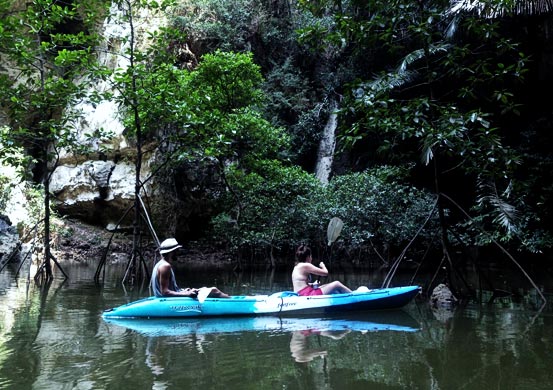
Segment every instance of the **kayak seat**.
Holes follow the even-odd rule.
[[[278,292],[274,293],[269,297],[274,298],[280,298],[292,296],[297,296],[299,295],[295,292],[291,291],[281,291],[283,292]]]

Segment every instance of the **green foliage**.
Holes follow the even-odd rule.
[[[274,66],[267,75],[264,89],[268,91],[273,91],[268,97],[267,109],[268,115],[272,117],[274,122],[278,123],[281,119],[278,117],[292,118],[297,120],[303,111],[309,110],[311,106],[309,94],[309,81],[305,76],[301,74],[301,70],[292,64],[292,58],[287,58],[283,64]]]
[[[493,18],[515,15],[533,16],[542,13],[550,13],[553,9],[552,4],[546,1],[538,0],[519,1],[511,0],[481,1],[469,2],[470,3],[460,0],[456,0],[452,2],[451,6],[454,12],[467,12],[476,14],[482,17]]]
[[[333,20],[329,29],[307,28],[302,33],[303,40],[313,35],[331,45],[341,42],[351,50],[353,60],[360,55],[367,56],[367,51],[385,56],[388,62],[381,64],[373,60],[370,73],[379,75],[367,81],[352,83],[350,99],[342,104],[347,108],[342,110],[342,144],[350,146],[355,156],[364,153],[372,164],[392,163],[401,164],[418,162],[423,166],[436,163],[435,178],[440,185],[439,192],[455,187],[448,177],[454,173],[467,179],[466,187],[472,187],[472,192],[483,191],[485,195],[473,199],[473,210],[486,217],[486,227],[508,241],[525,234],[520,229],[538,222],[536,208],[533,215],[525,201],[529,188],[518,173],[524,161],[514,148],[506,142],[517,129],[510,129],[510,122],[519,118],[521,103],[517,101],[516,91],[523,81],[528,60],[517,43],[506,34],[500,21],[447,12],[447,3],[416,3],[399,0],[387,5],[348,3],[336,10],[334,1],[312,3],[302,2],[317,17],[332,14]],[[475,183],[493,183],[497,190],[490,194],[489,188]],[[390,70],[389,63],[395,60],[398,65],[395,70]],[[518,240],[522,245],[529,240]],[[460,220],[451,220],[452,225]],[[508,191],[510,199],[504,197]]]
[[[25,178],[28,172],[28,167],[37,161],[33,157],[26,153],[22,147],[18,145],[17,141],[12,138],[12,132],[10,128],[6,126],[0,127],[0,161],[2,165],[14,167],[18,176],[22,178]]]
[[[193,119],[179,135],[179,147],[178,151],[180,158],[210,158],[216,161],[231,200],[227,200],[226,213],[236,220],[240,220],[249,198],[249,185],[255,185],[257,177],[270,177],[278,174],[280,165],[277,161],[284,159],[289,146],[289,139],[283,129],[273,126],[262,117],[259,105],[264,99],[260,88],[262,81],[259,67],[254,64],[250,54],[227,53],[218,51],[203,57],[197,69],[191,73],[183,89],[189,91],[187,106],[193,108]]]
[[[136,136],[137,126],[141,127],[142,135],[146,140],[153,139],[159,134],[164,134],[164,130],[169,129],[175,124],[190,121],[190,114],[186,105],[185,96],[186,91],[179,87],[186,83],[187,73],[174,67],[170,64],[162,63],[149,66],[141,64],[136,64],[133,71],[128,70],[118,72],[115,76],[115,82],[122,90],[127,91],[119,99],[121,109],[126,115],[124,120],[125,126],[129,131],[129,136]],[[139,86],[134,93],[131,91],[133,78],[139,81]],[[136,118],[134,114],[135,109],[138,114]],[[133,102],[129,99],[134,96]]]
[[[92,49],[97,45],[99,37],[93,33],[99,12],[102,8],[104,1],[85,1],[61,2],[54,0],[34,0],[25,3],[21,9],[19,2],[0,2],[2,18],[0,25],[0,56],[8,68],[0,71],[0,107],[6,119],[7,130],[0,131],[0,160],[13,165],[26,178],[31,178],[41,184],[42,200],[41,213],[35,212],[34,197],[26,202],[29,214],[44,222],[44,261],[42,269],[48,278],[52,278],[50,242],[51,222],[50,179],[58,164],[60,150],[70,148],[76,144],[76,127],[80,113],[77,105],[86,100],[88,88],[95,78],[96,58]],[[20,151],[24,151],[23,158],[17,155]]]
[[[25,198],[26,210],[29,216],[29,221],[23,221],[20,227],[24,230],[31,229],[36,223],[44,218],[45,213],[44,202],[44,198],[45,194],[42,186],[37,185],[33,185],[29,183],[25,183],[23,193]],[[54,211],[50,209],[50,214]]]
[[[238,220],[230,216],[226,211],[214,219],[214,233],[219,240],[228,244],[233,249],[245,248],[253,250],[267,248],[272,246],[293,245],[299,241],[301,236],[312,230],[308,223],[303,224],[302,220],[305,210],[298,208],[297,200],[311,196],[320,189],[319,183],[313,176],[308,174],[297,167],[287,167],[276,161],[266,161],[259,165],[256,172],[246,173],[240,170],[230,169],[227,175],[230,184],[240,196],[242,207]],[[234,205],[234,199],[229,197],[229,206]]]
[[[307,22],[303,18],[310,15],[299,12],[295,3],[284,0],[265,2],[246,0],[237,1],[229,0],[182,1],[175,12],[174,25],[187,35],[187,43],[195,53],[201,55],[219,50],[230,52],[252,52],[256,63],[260,65],[261,71],[265,75],[263,114],[273,125],[286,127],[293,144],[293,152],[289,157],[297,161],[308,157],[314,149],[313,144],[317,142],[317,135],[322,127],[316,123],[319,109],[315,107],[318,92],[312,78],[317,77],[322,72],[311,73],[312,64],[318,61],[307,54],[306,48],[298,45],[296,28],[302,23]]]
[[[14,4],[3,3],[4,8],[14,6],[14,9],[2,11],[3,16],[0,32],[0,50],[10,70],[3,71],[0,80],[0,104],[8,120],[10,132],[2,132],[4,146],[0,151],[0,155],[16,163],[11,157],[11,148],[18,146],[25,148],[41,165],[45,165],[55,157],[59,149],[74,144],[75,138],[74,122],[80,113],[72,108],[84,99],[87,86],[91,81],[89,69],[95,63],[92,48],[96,43],[99,36],[88,32],[95,21],[89,11],[97,2],[74,2],[70,5],[52,1],[32,1],[23,9],[18,9]],[[64,32],[63,26],[68,23],[76,25],[80,30],[73,33]],[[28,164],[33,160],[28,158],[19,160],[19,164]]]
[[[192,51],[199,56],[219,50],[230,52],[247,52],[251,51],[257,53],[256,60],[266,69],[270,68],[273,63],[280,62],[285,55],[293,55],[296,48],[294,40],[297,15],[294,3],[287,0],[278,0],[269,2],[249,0],[186,0],[180,2],[174,13],[174,26],[184,32],[188,37],[187,41]]]
[[[467,192],[465,206],[476,216],[470,221],[452,218],[465,242],[485,244],[494,240],[511,243],[517,240],[521,248],[538,251],[551,246],[552,238],[538,212],[543,204],[550,215],[551,186],[539,179],[550,170],[549,151],[536,152],[534,130],[518,128],[525,105],[518,92],[526,77],[530,60],[512,36],[504,19],[474,17],[465,7],[451,8],[450,2],[418,2],[395,0],[388,2],[298,1],[206,0],[177,2],[173,27],[144,34],[135,29],[123,44],[130,66],[110,74],[96,65],[92,51],[99,39],[92,33],[99,11],[109,4],[102,1],[61,2],[45,0],[29,2],[25,9],[12,8],[17,2],[0,1],[0,53],[11,68],[0,69],[0,104],[9,126],[1,130],[0,158],[9,163],[40,180],[47,176],[60,148],[77,150],[74,124],[80,113],[70,109],[85,100],[102,98],[85,94],[95,75],[113,76],[114,98],[121,104],[128,136],[133,137],[139,150],[147,141],[160,141],[168,159],[215,162],[225,186],[221,215],[214,221],[215,231],[234,248],[282,247],[306,240],[324,246],[324,231],[330,216],[339,216],[347,223],[341,239],[353,248],[361,248],[370,240],[391,244],[407,241],[427,215],[433,200],[425,193],[400,183],[420,180],[413,175],[403,181],[391,179],[404,175],[388,165],[414,166],[427,177],[418,184],[440,183],[435,190],[450,193],[460,186]],[[330,93],[341,98],[341,144],[348,146],[351,159],[359,162],[358,169],[382,165],[383,169],[336,177],[324,188],[310,175],[288,163],[313,158],[326,108],[320,101]],[[125,22],[133,22],[140,11],[167,11],[177,1],[115,1]],[[196,69],[179,69],[175,48],[187,45],[202,59]],[[513,2],[493,1],[494,10],[513,9]],[[517,144],[520,135],[532,134],[524,149]],[[67,32],[66,25],[77,26],[77,31]],[[102,130],[90,135],[103,138]]]
[[[125,52],[118,54],[130,59],[129,65],[123,68],[114,69],[111,75],[112,90],[120,92],[113,95],[112,99],[118,103],[124,118],[124,123],[129,132],[129,136],[133,136],[140,145],[146,140],[151,140],[175,123],[184,122],[188,119],[187,108],[183,107],[186,91],[178,87],[184,83],[183,78],[188,77],[188,73],[174,66],[176,59],[176,54],[171,50],[171,46],[183,38],[180,32],[171,28],[161,27],[157,30],[147,32],[142,43],[138,39],[139,31],[133,28],[130,34],[130,44],[125,46]],[[124,2],[126,12],[121,23],[127,23],[134,26],[138,14],[143,11],[149,11],[152,16],[172,5],[173,1],[164,1],[163,3],[149,2]]]
[[[133,130],[140,123],[143,136],[171,141],[170,155],[165,157],[174,164],[214,161],[230,196],[225,207],[228,214],[240,214],[245,191],[241,182],[235,178],[242,177],[249,180],[262,172],[267,175],[274,161],[285,158],[290,140],[282,128],[275,127],[263,118],[261,108],[264,98],[261,88],[263,81],[259,66],[254,63],[251,53],[224,52],[219,50],[203,56],[195,70],[179,69],[164,61],[145,63],[135,63],[133,72],[119,73],[117,80],[127,92],[123,95],[136,98],[127,108],[127,126]],[[133,95],[133,80],[138,87]],[[121,103],[129,103],[128,98]]]
[[[280,151],[286,149],[287,138],[280,129],[272,127],[261,115],[260,111],[256,108],[262,101],[262,79],[259,68],[253,61],[251,54],[242,54],[218,51],[204,56],[196,70],[179,69],[166,62],[155,63],[148,65],[136,64],[133,75],[139,79],[141,88],[137,88],[135,105],[138,109],[139,120],[145,136],[165,135],[179,146],[175,153],[178,160],[204,158],[215,158],[222,162],[227,160],[237,162],[243,166],[253,166],[257,160],[267,157],[276,157]],[[118,76],[117,81],[127,88],[131,86],[130,71]],[[135,118],[129,109],[126,123],[129,128],[134,128]]]
[[[391,246],[406,244],[424,223],[430,212],[435,199],[429,194],[410,186],[401,184],[398,180],[401,175],[400,170],[391,168],[382,167],[365,173],[339,176],[332,181],[327,191],[333,204],[330,208],[332,214],[338,216],[347,223],[342,234],[344,239],[348,241],[348,245],[351,249],[362,247],[373,237],[375,242]],[[425,230],[420,242],[428,242],[437,227],[437,220],[433,219],[433,224]]]
[[[345,223],[340,240],[351,250],[359,249],[366,252],[372,237],[377,242],[391,246],[404,244],[412,238],[428,216],[434,202],[433,197],[422,191],[398,183],[398,179],[405,174],[399,169],[385,167],[371,171],[335,177],[326,187],[311,175],[296,167],[286,167],[274,162],[266,165],[256,173],[248,174],[237,172],[228,175],[229,180],[242,195],[242,208],[239,220],[234,219],[226,212],[214,219],[214,233],[218,240],[227,243],[233,249],[257,251],[274,247],[284,250],[293,248],[302,242],[308,242],[315,247],[324,247],[326,243],[326,228],[330,219],[335,216],[340,217]],[[434,219],[423,235],[421,242],[429,242],[438,222]]]
[[[191,74],[191,78],[187,87],[191,90],[196,92],[198,99],[197,103],[198,109],[211,111],[218,110],[224,114],[240,108],[260,104],[262,95],[260,87],[263,81],[259,66],[254,63],[252,53],[243,53],[225,52],[218,50],[213,53],[207,54],[202,57],[200,66]]]
[[[253,61],[251,54],[227,53],[219,51],[203,57],[197,69],[191,73],[181,86],[182,90],[187,91],[186,106],[191,108],[193,119],[186,124],[185,130],[180,133],[181,156],[191,155],[191,149],[196,150],[196,157],[212,157],[218,160],[221,166],[230,161],[243,169],[253,170],[258,161],[276,158],[287,149],[288,139],[282,129],[274,127],[261,116],[261,112],[258,108],[263,96],[261,89],[262,79],[259,68]]]
[[[219,49],[223,51],[239,51],[246,50],[252,22],[251,18],[257,9],[255,0],[235,0],[231,1],[219,0],[186,0],[179,2],[178,8],[175,12],[175,24],[178,28],[182,29],[194,44],[195,51],[201,54],[208,53]]]
[[[284,126],[288,125],[288,132],[291,137],[293,157],[305,155],[316,149],[318,145],[320,129],[324,126],[319,108],[313,108],[310,83],[307,77],[301,73],[301,69],[292,64],[292,58],[287,58],[283,64],[274,66],[268,73],[264,88],[266,95],[265,115],[270,119],[272,123]]]
[[[4,213],[6,208],[7,203],[10,198],[11,192],[11,187],[10,178],[3,175],[0,175],[0,213]]]

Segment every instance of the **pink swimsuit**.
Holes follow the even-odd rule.
[[[308,296],[319,295],[323,295],[323,294],[322,290],[318,288],[316,289],[311,286],[308,285],[297,292],[299,296]]]

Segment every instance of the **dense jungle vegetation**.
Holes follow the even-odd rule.
[[[407,255],[420,261],[430,252],[450,266],[466,248],[524,254],[524,262],[534,258],[551,259],[552,168],[551,133],[553,114],[548,94],[553,80],[552,14],[548,2],[499,0],[489,1],[183,0],[172,2],[116,1],[131,21],[143,8],[168,12],[170,24],[149,36],[147,49],[130,44],[128,69],[105,69],[95,62],[101,37],[94,34],[93,24],[108,13],[107,2],[31,0],[27,13],[13,12],[13,1],[0,1],[0,52],[4,59],[9,57],[21,74],[2,68],[0,85],[3,127],[1,158],[19,167],[48,194],[48,183],[59,147],[77,151],[78,144],[68,108],[78,100],[116,99],[127,118],[125,125],[137,148],[137,169],[144,145],[156,144],[161,161],[155,175],[166,179],[167,188],[178,188],[168,198],[195,198],[204,212],[191,216],[196,230],[184,234],[176,224],[173,231],[181,240],[204,240],[236,254],[240,259],[287,257],[300,242],[307,242],[320,251],[327,250],[326,227],[331,217],[339,217],[346,223],[334,250],[362,264],[370,258],[387,265]],[[314,176],[318,147],[330,114],[337,112],[337,137],[331,179],[324,184]],[[196,184],[196,193],[180,194],[183,167],[192,165],[210,174],[211,180]],[[119,95],[88,95],[90,82],[110,77]],[[137,195],[146,179],[137,177]],[[15,76],[34,82],[18,83]]]

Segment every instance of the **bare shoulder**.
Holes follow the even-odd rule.
[[[316,272],[319,268],[309,263],[301,263],[296,266],[295,270],[299,273],[303,275],[311,273]]]
[[[301,262],[303,263],[297,263],[299,264],[295,265],[294,270],[299,272],[303,272],[304,270],[308,269],[310,264]]]
[[[162,262],[164,263],[159,264],[158,269],[159,272],[166,272],[170,270],[171,269],[171,265],[168,263],[166,262]]]

